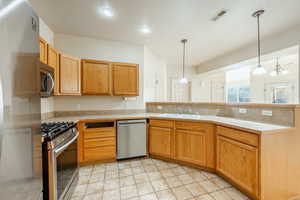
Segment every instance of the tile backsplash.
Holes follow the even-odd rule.
[[[295,106],[291,105],[285,105],[255,104],[236,104],[210,103],[190,103],[158,102],[146,102],[146,108],[147,112],[160,113],[172,113],[191,114],[210,115],[217,116],[228,117],[246,120],[265,123],[281,125],[286,126],[294,126],[295,120],[294,114]]]

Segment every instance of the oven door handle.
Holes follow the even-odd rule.
[[[54,149],[54,153],[57,155],[58,155],[63,151],[72,143],[78,138],[79,134],[78,130],[76,134],[70,141],[69,141],[65,144],[62,146],[58,148]]]

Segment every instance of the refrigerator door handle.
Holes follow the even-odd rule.
[[[2,155],[3,141],[3,136],[4,135],[0,134],[0,160],[1,162]]]
[[[1,128],[3,128],[4,120],[4,111],[3,96],[2,79],[1,75],[0,78],[0,132],[1,130],[0,135],[0,162],[2,158],[3,144],[4,146],[3,142],[4,134],[3,132],[5,131]]]

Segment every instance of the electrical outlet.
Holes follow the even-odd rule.
[[[239,108],[239,113],[246,114],[247,113],[247,109],[245,108]]]
[[[80,110],[81,109],[81,105],[79,104],[76,105],[77,110]]]
[[[262,115],[265,116],[272,116],[272,111],[270,110],[262,110]]]
[[[137,97],[124,97],[123,100],[126,101],[137,101]]]
[[[162,110],[163,108],[163,107],[159,105],[160,106],[157,106],[158,111],[159,110]]]

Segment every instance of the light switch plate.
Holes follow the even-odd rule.
[[[262,110],[262,115],[265,116],[272,116],[272,110]]]
[[[239,113],[246,114],[247,113],[247,109],[245,108],[239,108]]]

